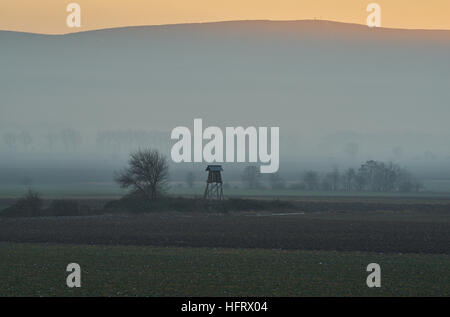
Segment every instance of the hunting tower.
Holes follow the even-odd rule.
[[[221,165],[208,165],[205,171],[208,171],[208,176],[204,196],[205,199],[222,200],[223,198],[222,180],[221,173],[223,170]]]

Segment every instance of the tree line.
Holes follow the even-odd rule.
[[[387,163],[373,160],[369,160],[361,165],[359,168],[349,168],[342,172],[336,167],[329,172],[325,173],[320,173],[316,171],[310,170],[303,173],[300,180],[289,185],[277,174],[270,174],[266,180],[271,189],[291,189],[309,191],[336,191],[359,192],[419,192],[422,188],[421,183],[415,179],[407,169],[401,167],[397,164],[390,162]],[[263,187],[263,180],[258,168],[255,166],[247,166],[240,177],[247,188],[259,188]]]
[[[167,132],[136,130],[114,130],[98,131],[96,137],[83,137],[81,131],[70,128],[65,128],[58,131],[47,132],[43,134],[31,133],[29,131],[23,130],[16,132],[12,131],[6,132],[0,134],[0,148],[3,147],[10,152],[26,152],[30,151],[35,152],[47,151],[51,152],[58,151],[75,152],[79,150],[83,147],[93,147],[98,150],[111,153],[127,153],[137,148],[145,148],[151,146],[160,150],[165,153],[169,152],[170,142]]]
[[[17,133],[13,132],[7,132],[2,134],[2,139],[7,148],[10,152],[31,151],[42,150],[42,146],[47,147],[49,151],[53,151],[58,147],[66,151],[77,151],[82,142],[82,138],[80,132],[73,129],[67,128],[57,132],[50,132],[44,135],[42,140],[37,140],[36,136],[27,131],[22,131]]]

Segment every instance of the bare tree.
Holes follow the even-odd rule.
[[[357,175],[356,171],[352,168],[348,168],[344,173],[342,177],[343,181],[343,186],[345,191],[352,191],[357,189]]]
[[[279,176],[278,173],[271,173],[269,177],[269,181],[270,185],[273,190],[280,189],[284,189],[286,186],[284,179]]]
[[[341,178],[341,176],[338,168],[336,167],[334,167],[332,171],[332,172],[326,174],[325,178],[326,178],[330,186],[329,190],[334,191],[338,191]]]
[[[158,152],[157,150],[148,149],[144,150],[141,150],[131,153],[127,168],[122,172],[116,175],[116,182],[118,182],[122,188],[131,188],[135,194],[141,195],[148,199],[153,200],[166,191],[168,176],[168,165],[166,157]]]
[[[358,178],[361,182],[360,190],[364,190],[376,192],[386,192],[405,191],[420,190],[420,183],[414,180],[407,170],[391,162],[385,163],[372,160],[362,164],[358,171]]]
[[[27,216],[31,217],[34,216],[38,216],[41,214],[43,203],[43,201],[40,194],[30,189],[28,189],[27,193],[15,203],[4,211],[6,214],[10,214],[18,216]]]
[[[303,181],[306,187],[306,189],[311,191],[320,189],[319,188],[319,176],[317,172],[312,171],[308,171],[304,173],[303,177]]]

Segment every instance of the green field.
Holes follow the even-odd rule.
[[[446,255],[392,254],[322,251],[200,248],[166,248],[146,246],[102,246],[0,243],[0,295],[5,296],[434,296],[450,296],[450,257]],[[67,264],[72,262],[80,263],[82,270],[82,288],[69,289],[65,284]],[[366,283],[366,265],[373,262],[381,265],[381,288],[367,288]]]

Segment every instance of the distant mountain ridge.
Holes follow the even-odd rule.
[[[431,37],[436,39],[443,37],[450,41],[450,30],[409,29],[393,28],[387,28],[383,27],[377,28],[370,28],[363,24],[351,23],[323,20],[253,20],[236,20],[234,21],[202,22],[203,23],[185,23],[154,25],[131,26],[108,28],[76,32],[77,31],[64,34],[45,34],[25,32],[0,30],[0,32],[6,32],[55,37],[83,34],[97,32],[125,31],[152,29],[187,28],[212,28],[216,29],[225,28],[229,29],[238,28],[256,28],[262,31],[280,31],[284,32],[289,31],[309,31],[330,33],[349,32],[349,34],[358,35],[364,34],[370,31],[386,36],[404,36]]]

